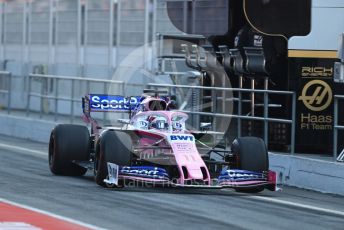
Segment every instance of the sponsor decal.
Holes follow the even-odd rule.
[[[334,72],[332,66],[331,68],[321,67],[302,67],[301,72],[301,76],[304,77],[332,77]]]
[[[309,113],[301,113],[300,118],[300,129],[303,130],[332,130],[333,115],[313,115]]]
[[[143,120],[140,120],[139,122],[139,126],[142,128],[147,128],[148,126],[148,122]]]
[[[190,135],[171,135],[170,138],[171,141],[189,141],[193,142],[194,141],[194,137]]]
[[[254,46],[257,47],[262,47],[263,37],[260,35],[254,35]]]
[[[173,148],[175,152],[175,154],[183,154],[187,155],[191,154],[195,152],[197,152],[197,150],[194,143],[192,142],[174,142],[173,144]]]
[[[134,109],[139,102],[140,101],[140,97],[133,97],[127,98],[122,96],[106,95],[90,95],[90,105],[91,111],[126,111]]]
[[[175,129],[182,129],[182,127],[183,127],[181,123],[177,122],[174,122],[173,125]]]
[[[90,108],[89,103],[90,105],[88,97],[83,97],[82,100],[82,105],[83,113],[87,115],[91,114],[90,113]]]
[[[169,177],[165,169],[160,168],[156,167],[148,166],[125,166],[127,167],[122,167],[119,172],[120,175],[128,175],[142,177],[154,178],[161,179],[165,179]]]
[[[331,141],[333,126],[333,100],[334,88],[333,81],[335,57],[328,56],[329,51],[302,51],[302,56],[293,56],[297,58],[291,59],[289,68],[291,77],[290,82],[293,89],[297,92],[296,117],[295,121],[296,123],[295,145],[296,151],[317,153],[322,154],[327,150],[332,148],[332,139]],[[284,136],[287,138],[289,132],[285,132]],[[331,55],[336,52],[330,51]]]
[[[218,178],[219,181],[235,181],[250,180],[254,180],[258,179],[259,180],[266,179],[266,176],[262,173],[253,172],[244,170],[223,170]]]
[[[309,110],[317,112],[322,111],[326,109],[331,105],[332,99],[332,90],[330,86],[324,81],[320,80],[313,80],[304,85],[301,96],[299,96],[298,100],[303,102],[304,106],[308,108]]]
[[[113,184],[118,185],[118,181],[119,167],[118,165],[111,163],[107,163],[108,171],[109,182],[111,182]]]

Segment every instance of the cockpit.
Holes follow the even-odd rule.
[[[169,125],[167,121],[166,117],[157,115],[152,115],[154,116],[149,116],[148,119],[149,123],[148,124],[148,129],[155,129],[165,131],[167,131],[169,127]]]
[[[148,112],[144,112],[137,114],[132,120],[132,124],[136,129],[145,130],[156,130],[170,132],[181,132],[186,130],[186,120],[188,119],[188,115],[178,112],[154,112],[156,113]]]

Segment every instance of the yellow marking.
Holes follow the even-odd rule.
[[[337,51],[333,51],[315,50],[289,50],[288,53],[288,57],[292,57],[307,58],[332,58],[336,59],[337,57]]]
[[[317,112],[322,111],[328,108],[332,102],[332,97],[333,95],[331,87],[324,81],[319,80],[315,80],[308,82],[304,87],[301,94],[303,95],[299,96],[298,100],[303,101],[304,104],[309,110]],[[308,92],[311,87],[316,86],[314,85],[318,85],[313,93],[314,94],[309,95]],[[326,99],[325,101],[326,97],[327,95],[327,101]],[[316,102],[315,106],[314,102]]]
[[[288,39],[285,35],[281,34],[274,34],[266,33],[260,30],[256,27],[255,27],[253,23],[250,19],[247,14],[246,5],[246,0],[244,0],[243,3],[243,9],[245,17],[250,26],[257,31],[262,34],[265,35],[269,36],[282,37],[287,41],[288,41]]]

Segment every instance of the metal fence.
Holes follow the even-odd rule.
[[[26,116],[37,116],[42,119],[46,115],[53,116],[55,122],[56,121],[62,118],[68,119],[73,123],[76,116],[81,116],[82,101],[81,98],[89,93],[95,93],[106,94],[110,87],[120,95],[124,95],[125,91],[125,85],[123,81],[106,80],[102,80],[91,78],[85,78],[65,76],[59,76],[35,74],[30,74],[28,77],[28,87],[26,111]],[[105,113],[94,116],[97,118],[103,119],[104,122],[106,118]]]
[[[5,65],[3,69],[10,71],[15,75],[29,75],[36,66],[43,66],[43,74],[78,76],[96,76],[103,79],[111,79],[115,69],[128,54],[139,47],[145,47],[138,54],[141,58],[142,65],[146,63],[148,58],[151,58],[152,48],[149,42],[155,39],[155,33],[167,33],[182,34],[182,32],[176,29],[168,18],[166,7],[160,0],[51,0],[34,0],[30,1],[16,0],[0,1],[0,59]],[[160,14],[154,10],[159,9]]]
[[[10,72],[4,71],[0,71],[0,111],[4,110],[9,114],[53,121],[74,123],[76,119],[79,120],[82,113],[82,97],[90,93],[108,94],[109,92],[120,95],[126,95],[125,85],[124,81],[107,80],[91,78],[35,74],[30,74],[24,78],[26,82],[24,93],[21,88],[14,87],[14,83],[23,79],[16,79]],[[105,113],[97,113],[94,117],[106,122],[111,122],[107,118]],[[18,107],[18,96],[22,103]],[[122,113],[117,117],[122,119]]]
[[[241,136],[241,129],[240,120],[262,121],[264,123],[263,136],[264,140],[268,145],[268,129],[269,123],[274,122],[287,124],[291,124],[291,133],[290,148],[291,154],[294,154],[295,138],[295,107],[296,97],[294,92],[282,91],[241,89],[233,88],[211,87],[183,85],[161,84],[151,83],[147,86],[155,88],[168,88],[171,95],[172,89],[182,89],[204,91],[210,91],[212,100],[229,100],[237,103],[238,110],[237,114],[229,114],[215,108],[210,112],[204,112],[202,106],[195,103],[190,107],[183,110],[185,112],[194,116],[206,116],[214,118],[214,121],[219,118],[234,118],[238,120],[238,126],[237,135]],[[41,119],[53,117],[54,122],[63,119],[73,123],[76,116],[80,116],[81,112],[81,99],[85,94],[94,93],[107,94],[111,88],[111,93],[122,95],[126,95],[126,88],[132,87],[121,81],[107,80],[103,80],[92,78],[86,78],[36,74],[29,74],[28,79],[26,109],[26,116],[36,117]],[[217,96],[216,92],[220,92],[221,97],[223,92],[254,93],[264,95],[264,113],[262,117],[256,116],[242,115],[241,109],[242,105],[242,101],[234,98],[222,98]],[[290,119],[282,119],[269,117],[269,103],[268,96],[271,94],[278,94],[291,96],[293,101],[292,110],[292,114]],[[1,102],[6,104],[7,111],[11,114],[11,95],[13,94],[11,84],[11,73],[7,72],[0,72],[0,78],[1,86],[0,93],[7,95],[6,101]],[[95,115],[104,121],[106,120],[105,113]],[[217,103],[213,103],[211,107],[216,107]],[[198,97],[203,93],[197,93]]]
[[[25,109],[20,114],[28,117],[45,118],[48,116],[55,121],[65,121],[74,123],[77,116],[81,116],[81,99],[85,94],[94,93],[105,94],[110,92],[122,95],[126,95],[126,88],[129,87],[125,82],[120,81],[64,76],[34,74],[30,74],[27,78],[28,83],[27,88],[27,97]],[[238,109],[236,114],[229,114],[218,112],[215,109],[210,112],[203,112],[201,106],[195,106],[182,111],[191,115],[202,116],[208,116],[214,118],[234,118],[238,121],[247,120],[256,121],[260,121],[264,123],[263,136],[264,141],[269,144],[268,129],[270,123],[290,124],[290,153],[295,154],[295,124],[296,96],[295,92],[285,91],[240,89],[235,88],[210,87],[183,85],[161,84],[149,83],[148,87],[159,89],[169,89],[169,93],[178,88],[182,89],[217,92],[237,92],[238,94],[247,93],[264,94],[264,109],[263,116],[242,115],[241,111],[242,103],[246,103],[236,98],[226,98],[225,100],[236,102]],[[0,109],[5,109],[8,114],[16,113],[19,109],[13,109],[13,97],[15,94],[12,81],[13,77],[11,73],[6,71],[0,71]],[[292,100],[291,117],[287,119],[281,118],[269,117],[269,94],[274,94],[290,96]],[[344,95],[334,95],[334,112],[333,157],[334,161],[343,162],[344,155],[343,151],[338,156],[337,152],[338,138],[338,131],[344,130],[344,126],[340,124],[338,106],[340,100],[344,100]],[[106,122],[105,113],[98,113],[94,117]],[[240,125],[238,125],[237,135],[241,136],[242,131]],[[216,100],[224,100],[216,94],[212,96]],[[142,85],[138,88],[142,89]]]
[[[149,84],[150,87],[158,89],[160,88],[169,89],[170,93],[172,89],[184,89],[206,91],[210,91],[212,95],[212,101],[225,100],[231,100],[238,103],[238,110],[237,114],[228,114],[216,112],[218,110],[215,108],[210,112],[196,111],[200,109],[199,108],[188,110],[183,110],[183,112],[194,115],[204,116],[208,116],[214,118],[234,118],[238,120],[237,131],[237,135],[241,136],[242,131],[242,127],[240,124],[242,120],[258,121],[262,121],[264,124],[263,132],[264,132],[263,138],[267,146],[269,141],[268,134],[268,130],[269,123],[274,122],[291,125],[290,132],[290,150],[291,154],[295,154],[295,125],[296,103],[296,93],[289,91],[260,90],[232,88],[212,87],[197,86],[183,85],[159,84]],[[264,109],[263,116],[256,116],[242,115],[242,105],[243,101],[236,98],[219,98],[216,96],[216,92],[238,92],[239,96],[243,93],[247,93],[264,94],[264,101],[263,105]],[[268,96],[272,94],[285,95],[292,97],[292,102],[291,115],[290,119],[286,119],[269,117],[269,101]]]
[[[11,109],[11,98],[12,80],[11,73],[9,72],[4,71],[0,71],[0,96],[1,94],[0,101],[0,109],[6,108],[7,112],[10,113]]]
[[[100,5],[98,0],[89,0],[84,6],[84,12],[83,10],[84,18],[83,31],[81,41],[84,48],[83,63],[83,71],[82,75],[89,76],[96,75],[93,71],[102,72],[103,69],[103,74],[109,76],[112,74],[114,65],[114,53],[113,47],[116,43],[117,21],[118,20],[115,13],[115,7],[111,7],[111,1],[104,1]],[[108,73],[104,72],[107,68],[108,66]]]
[[[344,148],[341,152],[338,157],[338,133],[340,130],[344,130],[344,126],[343,125],[339,125],[339,105],[338,107],[339,101],[344,101],[344,95],[335,95],[334,98],[334,119],[333,138],[333,160],[340,162],[344,162]]]

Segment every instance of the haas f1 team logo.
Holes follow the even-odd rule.
[[[309,110],[319,112],[317,111],[322,111],[328,108],[330,105],[332,101],[332,92],[331,88],[326,82],[319,80],[312,80],[305,85],[302,91],[302,95],[298,98],[298,100],[303,101],[304,104]]]

